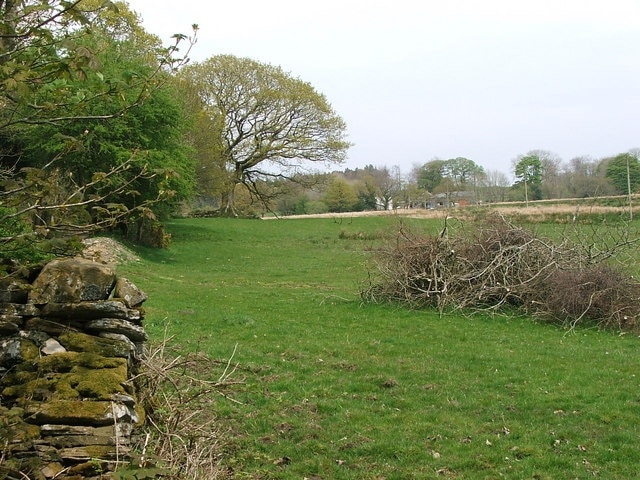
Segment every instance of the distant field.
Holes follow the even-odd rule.
[[[222,461],[237,479],[429,479],[433,478],[514,479],[635,478],[640,470],[640,347],[637,336],[590,330],[566,331],[525,318],[445,315],[430,311],[412,311],[388,305],[362,305],[357,292],[366,278],[370,249],[401,222],[435,233],[442,220],[388,216],[275,220],[189,219],[169,223],[174,242],[169,250],[135,249],[142,261],[121,266],[118,270],[148,292],[146,329],[158,341],[166,329],[185,350],[202,349],[216,359],[227,360],[237,344],[238,379],[246,381],[232,395],[239,404],[220,397],[216,404],[221,423],[229,429]]]
[[[292,215],[283,217],[279,219],[342,218],[377,216],[404,217],[416,218],[435,219],[448,215],[464,215],[468,212],[491,211],[507,215],[519,214],[524,216],[565,214],[571,216],[576,215],[609,214],[628,215],[628,207],[597,205],[550,204],[546,205],[542,204],[527,206],[502,204],[478,207],[461,207],[449,209],[415,209],[379,210],[359,212],[346,212],[300,215]],[[279,217],[267,216],[264,220],[275,220]],[[640,208],[637,212],[634,207],[634,214],[640,213]]]
[[[623,219],[628,219],[630,209],[627,196],[614,196],[610,197],[532,201],[528,205],[523,202],[507,202],[452,208],[423,209],[419,208],[384,211],[380,210],[375,211],[330,213],[306,215],[296,215],[281,217],[288,219],[317,218],[345,218],[369,216],[398,216],[415,218],[434,219],[441,218],[448,215],[463,216],[476,215],[480,213],[496,212],[505,215],[516,215],[521,218],[540,220],[546,217],[557,219],[563,216],[568,220],[572,220],[579,216],[601,216],[606,215],[612,218],[617,216]],[[634,195],[632,200],[633,216],[640,216],[640,196]],[[265,219],[276,219],[276,216],[266,216]]]

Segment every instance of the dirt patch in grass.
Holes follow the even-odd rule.
[[[316,218],[341,218],[375,216],[391,216],[395,215],[402,216],[415,216],[419,215],[428,218],[437,218],[447,213],[447,210],[406,209],[399,209],[395,210],[382,210],[370,211],[348,212],[339,212],[315,214],[292,215],[276,217],[277,216],[267,216],[263,217],[264,220],[285,219]]]

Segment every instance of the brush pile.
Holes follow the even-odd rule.
[[[600,238],[598,243],[590,240],[554,242],[540,237],[525,229],[515,226],[501,216],[495,216],[483,221],[470,232],[448,219],[439,235],[426,235],[401,229],[394,240],[374,253],[374,267],[370,282],[361,293],[367,302],[400,302],[415,308],[438,308],[440,312],[456,309],[492,311],[520,309],[524,313],[572,327],[579,323],[589,323],[608,328],[635,330],[640,317],[640,283],[610,261],[622,249],[636,243],[625,235],[617,235],[615,240]]]

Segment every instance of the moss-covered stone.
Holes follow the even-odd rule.
[[[25,420],[36,425],[51,424],[82,425],[93,426],[105,426],[113,424],[112,403],[107,401],[79,401],[62,400],[42,403],[31,403],[25,407],[26,415]]]
[[[116,452],[116,446],[94,445],[90,446],[82,446],[60,449],[59,453],[62,458],[68,461],[79,462],[86,462],[94,459],[111,460],[115,460],[118,455],[122,456],[124,448],[120,445]]]
[[[144,342],[148,340],[148,336],[143,327],[123,319],[113,318],[102,318],[88,321],[82,326],[87,332],[99,334],[102,333],[113,333],[126,335],[132,342]]]
[[[115,394],[122,394],[127,393],[124,385],[127,380],[128,372],[126,361],[122,359],[117,359],[122,361],[115,367],[111,368],[94,369],[78,366],[72,367],[71,371],[66,373],[49,373],[43,376],[31,377],[27,382],[15,383],[2,389],[3,396],[10,398],[21,398],[38,401],[86,399],[109,400]]]
[[[69,448],[83,446],[113,446],[117,444],[119,445],[123,443],[116,439],[114,435],[107,435],[103,436],[93,435],[62,435],[48,438],[47,443],[57,448]]]
[[[33,317],[38,315],[40,311],[36,306],[32,304],[14,303],[0,303],[0,316],[17,317]]]
[[[20,344],[20,349],[22,358],[26,361],[33,361],[39,357],[39,350],[37,345],[33,341],[25,339],[21,339]]]
[[[71,303],[84,301],[107,300],[115,283],[116,276],[113,268],[94,262],[78,258],[63,259],[53,260],[46,265],[32,284],[32,288],[28,296],[30,302],[38,305],[52,303]]]
[[[124,302],[117,299],[113,300],[89,301],[74,303],[47,303],[41,310],[41,316],[45,317],[66,318],[78,321],[100,318],[119,318],[129,320],[140,320],[140,311],[127,308]]]
[[[31,289],[31,285],[24,278],[18,277],[6,277],[0,279],[0,302],[7,303],[26,303],[29,290]]]
[[[139,364],[137,357],[147,336],[142,326],[144,312],[139,308],[147,296],[125,279],[119,281],[114,292],[115,274],[111,269],[75,259],[50,262],[38,275],[23,280],[20,285],[0,285],[5,302],[0,297],[0,335],[5,334],[0,350],[0,439],[8,440],[0,466],[0,478],[4,478],[7,466],[16,461],[16,477],[27,475],[34,480],[98,478],[109,478],[117,461],[126,461],[130,454],[130,438],[136,426],[144,422],[145,411],[138,401],[134,384],[129,379]]]
[[[17,393],[13,393],[16,386],[24,385],[38,378],[37,374],[33,372],[29,372],[14,370],[0,377],[0,391],[4,397],[9,397],[13,398],[17,396]]]
[[[47,377],[39,377],[29,382],[18,384],[8,387],[3,390],[3,395],[9,398],[21,398],[27,401],[36,401],[40,402],[52,400],[71,400],[80,398],[78,392],[64,378],[62,374],[59,374]]]
[[[138,420],[136,424],[136,427],[141,427],[145,424],[146,420],[146,416],[147,412],[146,412],[144,407],[138,402],[136,404],[134,409]]]
[[[69,381],[76,383],[75,389],[81,397],[107,400],[111,398],[113,394],[122,393],[126,393],[123,385],[127,380],[128,371],[126,363],[114,368],[96,370],[77,367],[69,376]]]
[[[66,425],[45,424],[40,427],[41,433],[43,437],[52,436],[69,435],[110,436],[114,435],[115,430],[113,425],[102,427],[72,426]]]
[[[11,368],[21,364],[26,361],[31,361],[39,356],[38,348],[34,342],[28,339],[14,336],[5,340],[4,340],[0,346],[0,365],[7,368]]]
[[[15,316],[0,315],[0,335],[4,336],[11,335],[17,333],[20,329],[22,325],[23,321],[21,317]]]
[[[105,472],[109,470],[110,466],[108,461],[100,461],[96,456],[88,461],[69,467],[67,471],[68,477],[65,477],[66,480],[72,480],[75,478],[82,480],[90,478],[95,479],[109,479],[113,477],[109,475],[105,475]]]
[[[64,471],[64,466],[59,462],[51,462],[41,468],[41,472],[45,478],[50,479],[55,478]]]
[[[148,298],[147,294],[141,290],[134,284],[126,278],[121,277],[116,280],[116,284],[114,290],[114,298],[121,298],[129,308],[136,308],[141,306]]]
[[[44,319],[40,317],[35,317],[27,320],[25,324],[25,329],[28,331],[36,331],[43,332],[51,336],[57,336],[65,332],[75,329],[72,325],[70,320],[58,319]]]
[[[0,407],[0,438],[4,438],[10,444],[14,444],[34,440],[40,437],[40,431],[39,427],[27,423],[23,420],[24,412],[23,408],[14,407],[12,408]]]
[[[37,370],[38,371],[43,374],[50,373],[61,373],[68,372],[76,365],[80,362],[79,354],[72,352],[66,352],[53,355],[45,356],[38,359],[35,363]]]
[[[5,478],[18,479],[27,478],[31,480],[48,480],[41,472],[45,465],[45,462],[37,456],[31,456],[19,458],[10,458],[4,461],[0,466],[0,478],[5,479]]]
[[[130,346],[124,342],[108,338],[103,338],[80,332],[68,332],[58,336],[58,340],[68,351],[83,352],[90,352],[107,357],[120,357],[127,358],[130,353]]]
[[[35,379],[39,377],[35,370],[20,369],[15,372],[11,377],[14,382],[18,384],[21,383],[26,383]]]
[[[52,372],[59,373],[65,373],[70,371],[75,367],[82,367],[95,369],[112,368],[116,368],[126,363],[126,359],[122,358],[106,357],[90,352],[64,352],[39,358],[36,363],[37,370],[42,373]]]

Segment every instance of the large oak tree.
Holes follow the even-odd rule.
[[[226,177],[221,195],[221,210],[226,214],[234,214],[234,193],[238,187],[246,187],[256,199],[266,200],[260,189],[263,180],[270,178],[294,178],[308,167],[310,162],[338,163],[343,161],[350,145],[346,138],[346,123],[336,114],[326,98],[308,83],[293,77],[278,67],[228,55],[220,55],[187,67],[182,71],[183,77],[194,86],[202,102],[202,107],[214,125],[219,125],[220,142],[212,142],[219,146],[208,152],[207,161],[218,165]]]

